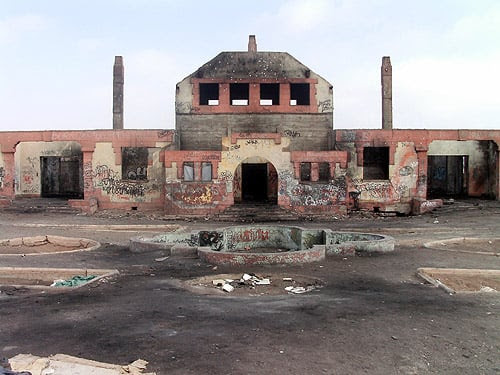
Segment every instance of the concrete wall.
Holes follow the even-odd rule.
[[[17,195],[30,196],[40,196],[41,192],[41,172],[40,157],[47,156],[53,156],[68,157],[81,155],[81,145],[75,141],[68,142],[56,141],[54,142],[21,142],[16,146],[15,161],[16,167],[15,192]]]
[[[236,176],[243,163],[270,163],[276,169],[277,179],[277,200],[279,205],[291,210],[313,214],[317,212],[346,213],[346,187],[343,169],[346,165],[347,153],[332,151],[298,152],[293,155],[289,150],[291,139],[275,133],[234,133],[229,137],[223,137],[222,142],[222,151],[165,151],[165,174],[168,178],[166,186],[166,211],[170,213],[191,213],[208,214],[218,212],[233,204],[235,200],[239,198],[241,193],[240,178]],[[332,166],[332,180],[323,182],[312,181],[300,182],[298,167],[301,161],[316,163],[329,162]],[[212,161],[214,170],[212,182],[202,182],[197,178],[193,181],[182,181],[182,160],[194,162],[199,164],[203,161]]]
[[[4,160],[3,154],[1,151],[1,144],[0,147],[0,197],[2,196],[2,192],[5,187],[5,182],[6,168]]]
[[[409,212],[415,199],[426,200],[428,155],[469,155],[469,193],[473,196],[490,195],[499,198],[499,178],[498,145],[500,141],[500,131],[337,130],[329,141],[335,150],[294,150],[291,145],[303,135],[268,132],[233,132],[228,136],[221,136],[219,150],[200,151],[200,147],[189,150],[174,150],[174,131],[130,130],[103,130],[88,132],[66,131],[52,132],[1,132],[0,137],[0,204],[6,204],[17,195],[40,195],[40,156],[65,156],[83,153],[84,200],[74,200],[73,205],[86,209],[92,200],[99,208],[144,209],[164,209],[167,213],[184,214],[205,214],[219,212],[233,204],[238,191],[236,173],[243,163],[270,163],[276,168],[277,182],[277,200],[279,205],[290,210],[314,214],[328,214],[345,213],[347,208],[357,205],[362,208],[402,212]],[[122,179],[121,147],[146,147],[149,151],[146,181],[130,181]],[[384,180],[363,180],[363,148],[376,146],[389,148],[388,178]],[[300,181],[300,162],[312,163],[311,175],[317,177],[319,162],[329,162],[331,180],[322,182],[312,177],[310,181]],[[194,182],[183,181],[182,166],[185,161],[194,162],[197,171]],[[212,163],[212,181],[201,181],[200,167],[205,160]],[[201,139],[210,138],[210,132],[197,135]]]
[[[161,147],[148,147],[148,153],[147,180],[138,180],[132,181],[122,177],[122,173],[121,156],[115,153],[121,149],[116,150],[111,142],[97,142],[92,157],[92,167],[90,172],[92,175],[92,185],[91,189],[87,189],[87,194],[91,194],[98,198],[100,206],[110,208],[117,204],[123,207],[135,207],[139,204],[150,203],[161,200],[163,191],[164,171],[159,159]]]
[[[287,53],[265,52],[252,53],[240,52],[223,52],[176,85],[176,129],[180,138],[180,149],[221,150],[222,138],[234,132],[245,133],[276,133],[291,138],[289,150],[329,150],[333,123],[333,89],[331,84]],[[266,106],[260,105],[259,83],[280,83],[280,105]],[[199,105],[199,83],[219,83],[219,106]],[[249,102],[247,106],[233,106],[229,104],[229,88],[231,83],[249,83]],[[290,105],[290,83],[310,83],[310,105]]]
[[[176,122],[177,129],[180,139],[180,149],[187,150],[221,150],[222,138],[233,133],[275,133],[290,138],[289,150],[311,150],[324,151],[330,149],[332,126],[332,113],[327,114],[236,114],[200,115],[176,115]]]
[[[252,84],[265,83],[280,83],[284,86],[291,82],[309,82],[311,86],[311,106],[301,106],[289,107],[285,91],[279,107],[265,107],[253,106],[249,103],[250,112],[264,112],[268,111],[285,112],[302,112],[333,113],[333,90],[331,84],[287,53],[279,52],[260,52],[256,53],[236,52],[223,52],[202,66],[194,73],[183,79],[176,87],[176,114],[186,114],[210,112],[228,113],[243,112],[248,112],[248,108],[242,107],[227,106],[228,89],[227,85],[232,82],[243,82]],[[220,98],[227,98],[220,101],[220,105],[216,107],[198,105],[196,91],[199,82],[205,82],[222,83],[219,90]],[[250,86],[250,91],[255,89]]]
[[[468,179],[467,184],[469,196],[490,196],[494,195],[496,180],[494,171],[495,159],[495,153],[496,145],[491,141],[482,140],[484,141],[434,141],[430,143],[427,156],[468,156]]]

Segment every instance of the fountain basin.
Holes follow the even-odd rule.
[[[135,237],[130,240],[130,249],[135,252],[154,251],[162,251],[171,255],[178,253],[180,249],[184,249],[183,253],[196,254],[203,260],[213,264],[229,264],[233,265],[252,264],[294,264],[305,263],[323,260],[328,255],[347,256],[389,252],[394,250],[394,239],[388,236],[368,233],[348,232],[339,232],[328,229],[309,229],[293,226],[263,225],[241,225],[209,230],[202,230],[187,232],[166,233],[152,237]]]

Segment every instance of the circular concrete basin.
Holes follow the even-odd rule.
[[[154,251],[168,252],[172,255],[181,254],[196,254],[206,262],[214,264],[238,265],[253,264],[257,265],[272,264],[295,264],[306,263],[323,260],[326,255],[335,255],[342,256],[389,252],[394,250],[394,238],[387,236],[367,233],[347,232],[336,232],[329,229],[309,229],[292,226],[264,225],[244,225],[220,228],[215,230],[201,230],[189,232],[181,232],[167,233],[148,238],[144,237],[135,237],[130,240],[130,249],[135,252]]]

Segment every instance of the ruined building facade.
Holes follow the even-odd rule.
[[[0,132],[0,204],[8,205],[17,197],[68,197],[71,205],[86,211],[115,208],[163,211],[175,215],[217,214],[234,205],[257,202],[280,206],[286,210],[313,215],[338,215],[358,208],[405,213],[420,213],[432,205],[430,199],[448,197],[481,197],[499,199],[499,156],[500,130],[399,130],[392,127],[392,67],[389,57],[383,57],[381,66],[382,130],[342,130],[333,128],[333,86],[286,52],[258,52],[255,38],[251,36],[246,52],[222,52],[176,85],[175,130],[123,130],[123,93],[124,73],[122,57],[116,57],[114,66],[113,129],[88,131],[52,131]]]

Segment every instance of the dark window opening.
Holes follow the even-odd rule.
[[[277,83],[264,83],[260,84],[260,104],[263,105],[279,105],[279,97],[280,85]]]
[[[365,147],[363,150],[363,179],[372,180],[387,180],[389,177],[389,147]]]
[[[122,179],[127,180],[147,180],[148,153],[148,149],[145,147],[122,147]]]
[[[219,105],[219,83],[200,83],[199,85],[200,101],[199,105]]]
[[[300,163],[300,180],[303,181],[310,181],[311,179],[311,163],[309,162],[303,162],[305,163]]]
[[[319,181],[325,182],[330,180],[330,168],[329,163],[325,162],[321,162],[320,164],[319,162]]]
[[[202,165],[202,181],[211,181],[212,179],[212,163],[210,162],[203,162]]]
[[[309,83],[290,83],[290,105],[310,105],[310,87]]]
[[[194,181],[194,163],[192,162],[184,162],[183,165],[183,177],[184,181]]]
[[[230,86],[230,99],[231,105],[248,105],[249,97],[249,84],[247,83],[231,83]]]

